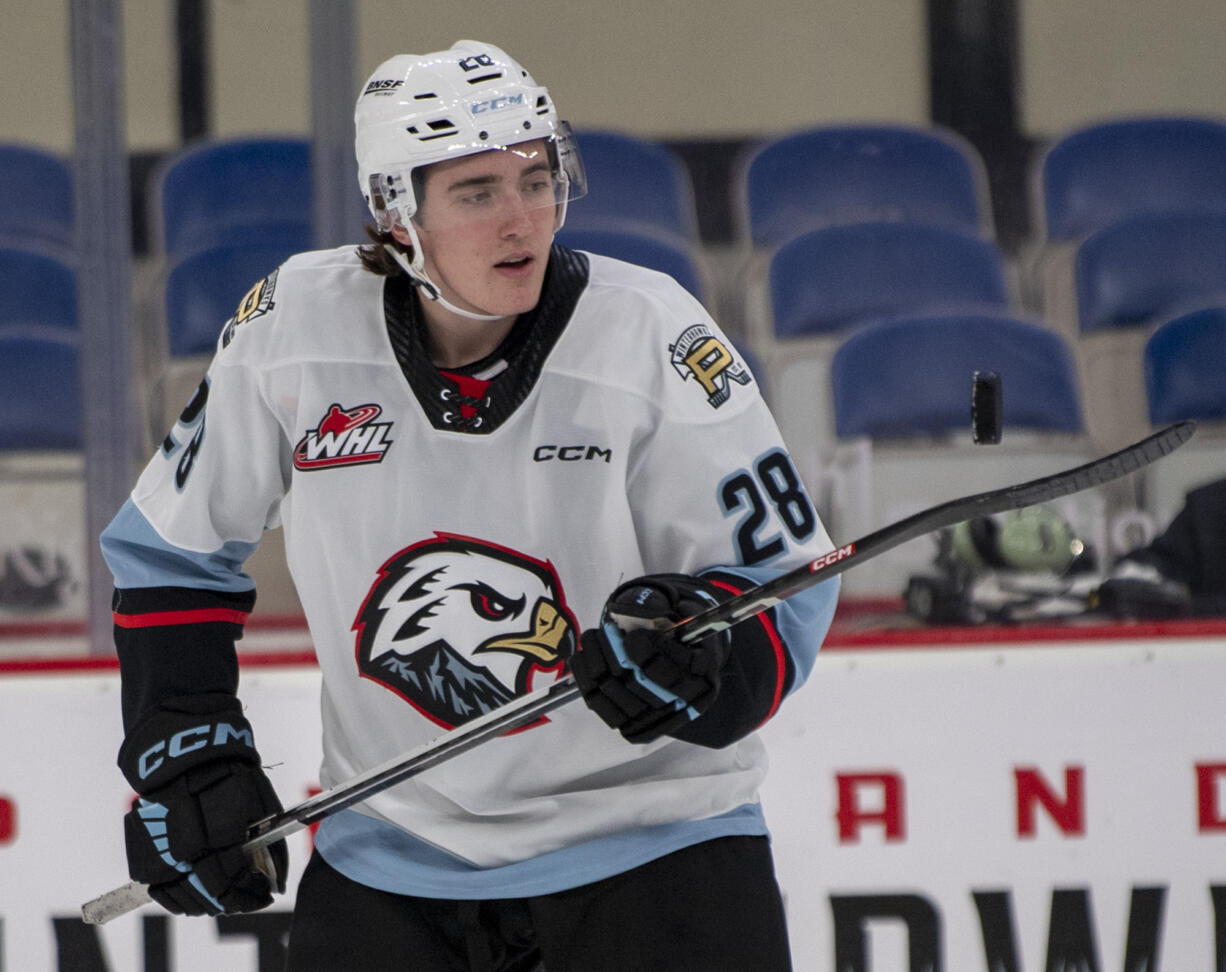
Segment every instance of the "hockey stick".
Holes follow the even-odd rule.
[[[810,587],[912,539],[962,521],[1042,503],[1107,483],[1140,469],[1182,446],[1194,433],[1195,422],[1180,422],[1098,460],[1046,477],[949,501],[912,515],[829,552],[762,585],[755,587],[673,627],[679,638],[687,642],[741,622]],[[271,844],[502,734],[523,726],[574,700],[581,693],[569,673],[547,686],[523,696],[451,730],[417,748],[253,825],[243,848],[254,857]],[[132,881],[82,905],[83,921],[93,924],[105,923],[150,901],[145,885]]]

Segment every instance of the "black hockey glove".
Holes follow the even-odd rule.
[[[710,707],[719,692],[721,674],[731,646],[727,630],[711,634],[694,643],[682,643],[667,630],[672,624],[698,614],[728,595],[703,579],[681,574],[648,575],[619,586],[606,603],[599,626],[582,633],[579,648],[569,663],[587,706],[632,743],[648,743],[664,735],[675,735]]]
[[[283,809],[261,767],[250,728],[237,699],[222,692],[167,700],[137,723],[120,746],[119,766],[139,796],[124,821],[130,877],[149,886],[150,896],[171,913],[193,915],[249,912],[271,905],[273,890],[284,893],[288,861],[285,840],[272,844],[258,866],[241,848],[249,825]]]

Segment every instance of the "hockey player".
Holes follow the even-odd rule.
[[[239,700],[235,644],[256,597],[242,566],[265,530],[280,525],[323,675],[323,784],[330,787],[572,670],[588,706],[571,705],[323,821],[297,892],[289,969],[528,970],[778,970],[790,968],[785,923],[758,792],[767,762],[756,730],[806,678],[833,614],[838,582],[824,583],[724,632],[684,645],[652,621],[681,619],[831,548],[750,373],[702,306],[666,275],[553,244],[553,235],[585,188],[580,157],[545,88],[493,45],[464,40],[445,52],[394,57],[376,69],[356,101],[356,159],[377,242],[294,256],[252,290],[222,332],[207,376],[101,540],[116,582],[115,632],[122,673],[125,737],[118,763],[140,798],[124,822],[131,873],[170,911],[203,915],[259,909],[286,887],[285,843],[257,865],[237,850],[247,825],[279,808]]]

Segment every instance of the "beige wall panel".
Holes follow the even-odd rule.
[[[358,83],[380,60],[396,52],[435,50],[466,34],[503,44],[552,88],[566,114],[579,125],[627,128],[660,137],[749,136],[830,120],[874,119],[922,122],[926,116],[923,3],[918,0],[767,0],[715,5],[684,2],[549,0],[473,4],[446,0],[358,0]],[[1226,74],[1221,53],[1226,36],[1226,4],[1219,0],[1082,0],[1025,0],[1021,5],[1021,107],[1023,126],[1031,135],[1048,136],[1097,118],[1141,112],[1226,113]],[[307,0],[213,0],[213,118],[218,134],[277,131],[305,133],[310,123]],[[0,138],[28,141],[66,152],[72,147],[71,68],[68,45],[68,0],[29,4],[5,0],[0,52]],[[126,0],[123,4],[129,141],[134,149],[156,149],[177,142],[173,4],[164,0]]]
[[[74,134],[68,0],[51,0],[47,3],[19,4],[12,0],[5,0],[0,37],[0,138],[34,143],[64,153],[72,152]],[[176,144],[178,135],[173,26],[173,5],[165,0],[127,0],[122,4],[126,132],[129,144],[134,150],[162,148]]]
[[[178,145],[179,138],[177,56],[174,28],[174,3],[166,0],[123,0],[127,132],[128,142],[133,151],[170,149]]]
[[[45,3],[27,4],[11,0],[3,0],[2,25],[0,29],[0,138],[31,143],[59,152],[71,152],[74,139],[72,113],[67,1],[49,0]]]
[[[1226,114],[1226,2],[1219,0],[1088,0],[1022,0],[1020,41],[1023,54],[1019,96],[1024,131],[1036,137],[1052,137],[1080,125],[1110,117],[1146,113]]]
[[[714,4],[696,2],[548,0],[475,4],[443,0],[409,3],[392,0],[359,0],[359,59],[364,77],[384,58],[400,52],[422,53],[448,47],[456,38],[473,37],[503,46],[551,90],[563,114],[577,126],[619,128],[661,138],[712,137],[764,134],[834,120],[894,120],[921,123],[927,116],[923,4],[914,0],[768,0]]]
[[[212,22],[211,52],[213,130],[219,137],[254,133],[307,134],[310,126],[310,81],[308,67],[309,37],[306,0],[213,0],[209,8]]]

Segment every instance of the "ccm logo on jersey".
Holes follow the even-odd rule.
[[[381,462],[393,441],[390,437],[392,423],[377,423],[372,421],[382,413],[378,404],[367,404],[347,409],[334,402],[317,427],[308,431],[295,447],[293,460],[295,468],[304,471]]]
[[[612,456],[612,449],[605,449],[595,445],[568,445],[564,446],[550,445],[540,445],[535,448],[533,455],[534,462],[546,462],[556,460],[565,462],[588,461],[601,461],[607,464],[611,462]]]
[[[706,324],[695,324],[685,330],[669,348],[672,364],[684,381],[693,376],[706,393],[709,404],[714,408],[718,408],[728,400],[731,394],[731,382],[742,385],[748,384],[751,380],[748,370],[736,360],[727,346],[713,334]]]

